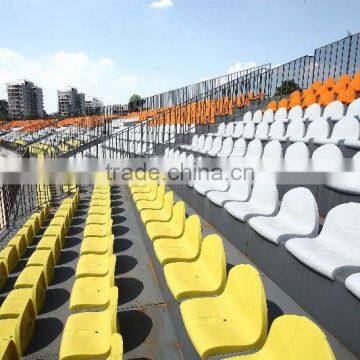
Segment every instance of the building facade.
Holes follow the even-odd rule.
[[[32,82],[25,80],[19,80],[19,81],[7,84],[9,118],[20,119],[37,118],[41,118],[44,116],[43,97],[43,93],[42,89],[36,86]]]
[[[58,92],[58,112],[60,116],[69,117],[76,116],[80,116],[85,114],[85,94],[79,93],[77,89],[72,87],[66,89]]]
[[[98,115],[102,113],[103,109],[103,102],[96,98],[91,98],[93,99],[86,100],[85,105],[85,111],[86,115]]]

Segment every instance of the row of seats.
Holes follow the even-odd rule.
[[[65,326],[62,338],[59,358],[63,360],[82,359],[108,359],[117,360],[122,359],[123,347],[122,336],[118,333],[117,314],[118,290],[114,284],[115,266],[116,258],[113,252],[114,237],[112,231],[110,188],[108,185],[95,185],[92,195],[80,250],[80,255],[76,270],[76,278],[70,295],[70,310],[75,313],[69,316]]]
[[[75,211],[78,201],[78,194],[76,194],[73,199],[65,199],[61,205],[45,231],[35,250],[28,260],[24,269],[18,277],[14,285],[14,289],[7,296],[0,308],[0,332],[1,336],[0,345],[0,359],[21,359],[32,339],[34,333],[36,316],[40,313],[45,300],[47,287],[51,284],[54,272],[54,268],[59,259],[61,250],[64,244],[66,234]],[[40,226],[41,213],[37,216],[38,224],[33,221],[33,226]]]
[[[333,77],[329,77],[325,82],[316,81],[308,88],[302,91],[297,90],[291,93],[289,97],[284,97],[277,102],[273,100],[267,107],[275,110],[282,108],[291,109],[292,107],[300,105],[305,108],[308,107],[314,103],[318,103],[323,106],[325,106],[336,99],[346,104],[348,104],[352,102],[360,91],[360,72],[358,72],[352,77],[347,74],[342,75],[336,81]]]
[[[185,216],[185,204],[181,201],[174,204],[173,192],[165,192],[165,185],[163,181],[158,185],[154,180],[146,180],[128,182],[132,195],[160,263],[164,266],[164,275],[170,290],[176,300],[181,301],[180,310],[186,330],[199,355],[202,359],[223,354],[261,349],[253,355],[234,356],[230,359],[287,359],[295,357],[322,360],[335,358],[323,332],[307,318],[293,315],[284,315],[274,321],[267,337],[267,328],[268,320],[265,291],[259,272],[251,265],[238,265],[232,268],[227,277],[225,252],[221,238],[215,234],[208,235],[203,240],[200,219],[197,215]]]
[[[269,141],[263,148],[262,142],[258,139],[250,141],[247,146],[244,139],[236,140],[233,144],[231,139],[228,138],[224,140],[221,150],[217,155],[219,157],[227,157],[234,160],[234,165],[242,165],[240,166],[251,165],[254,169],[258,161],[263,161],[258,165],[262,165],[264,170],[278,171],[279,170],[293,172],[306,172],[310,171],[319,172],[329,172],[326,178],[326,186],[341,192],[352,194],[360,194],[360,152],[356,153],[351,160],[350,166],[351,172],[344,171],[346,167],[341,149],[337,145],[331,144],[326,144],[318,147],[310,158],[310,152],[307,144],[302,142],[297,142],[289,145],[284,154],[281,144],[278,140]],[[194,187],[199,193],[203,194],[215,187],[213,190],[219,189],[224,191],[230,187],[236,188],[237,184],[231,185],[227,179],[213,183],[205,183],[204,181],[208,176],[206,172],[198,172],[198,174],[193,173],[189,180],[189,186]],[[171,159],[175,159],[186,165],[187,168],[194,169],[196,151],[189,155],[179,150],[167,149],[165,152],[165,156]],[[241,186],[236,192],[241,193]],[[282,164],[276,161],[285,160]],[[194,182],[196,176],[199,181]],[[204,153],[198,152],[199,156]]]
[[[38,233],[40,229],[44,224],[49,215],[49,207],[47,204],[41,211],[32,215],[17,232],[15,236],[9,241],[7,245],[0,253],[0,289],[4,286],[9,274],[14,270],[17,265],[19,261],[24,255],[28,246],[32,244],[34,238]]]

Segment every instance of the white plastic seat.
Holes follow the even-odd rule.
[[[280,121],[276,121],[271,124],[268,135],[268,138],[274,140],[280,140],[284,138],[285,128],[284,122]]]
[[[220,137],[224,135],[226,128],[226,124],[224,123],[223,123],[219,124],[219,125],[216,133],[210,135],[212,135],[217,137],[221,136]]]
[[[233,134],[231,136],[232,138],[237,139],[242,137],[243,136],[244,128],[244,123],[242,122],[237,122],[235,126]]]
[[[230,155],[231,158],[242,157],[245,155],[247,147],[246,144],[246,142],[242,137],[234,142],[234,145],[232,151]]]
[[[270,161],[270,162],[276,160],[280,159],[283,157],[283,153],[281,143],[277,140],[272,140],[267,143],[264,147],[262,157],[263,160]]]
[[[262,122],[258,124],[256,130],[255,134],[255,138],[261,140],[266,140],[268,137],[269,128],[269,124],[266,122],[262,121]]]
[[[207,154],[207,152],[211,150],[213,143],[213,137],[211,135],[207,135],[209,136],[206,136],[205,142],[203,147],[197,150],[198,153],[203,154]]]
[[[255,124],[253,122],[249,122],[244,126],[243,138],[247,140],[251,140],[254,139],[254,136],[256,128]]]
[[[298,105],[293,107],[289,110],[288,117],[288,121],[291,122],[295,120],[302,120],[303,116],[303,110],[300,105]]]
[[[312,155],[312,169],[317,172],[337,172],[342,170],[343,155],[340,149],[334,144],[326,144],[321,146],[314,151]]]
[[[352,160],[352,165],[351,172],[338,172],[329,174],[329,177],[326,185],[330,188],[334,189],[341,192],[357,195],[360,195],[360,152],[356,153]]]
[[[222,137],[216,137],[213,142],[212,145],[211,149],[208,151],[207,152],[208,155],[214,157],[216,157],[219,152],[221,151],[223,142]]]
[[[345,283],[346,288],[352,293],[359,299],[360,299],[360,273],[355,273],[357,274],[353,274],[346,278]]]
[[[227,137],[231,136],[234,132],[234,130],[235,126],[233,122],[231,122],[227,124],[226,129],[223,135],[221,136],[223,137]]]
[[[225,158],[229,157],[232,152],[233,148],[233,141],[231,137],[228,137],[223,141],[221,151],[220,151],[215,155],[219,158]]]
[[[332,121],[337,121],[341,119],[344,115],[344,106],[342,102],[338,100],[337,100],[328,104],[325,108],[323,113],[322,118],[331,120]]]
[[[220,171],[216,172],[207,171],[203,170],[204,171],[199,171],[197,178],[194,182],[194,188],[200,195],[206,196],[209,192],[214,191],[225,191],[230,187],[229,182],[226,174],[223,171],[220,176]]]
[[[190,169],[190,173],[187,172],[189,177],[188,178],[188,182],[187,184],[188,186],[193,188],[194,186],[194,176],[195,178],[194,170],[195,158],[193,154],[191,154],[187,156],[186,161],[186,167]]]
[[[335,124],[330,138],[324,138],[318,137],[314,139],[314,143],[319,144],[336,144],[342,141],[346,140],[350,142],[359,140],[360,134],[360,122],[356,118],[352,117],[344,117]]]
[[[251,184],[252,180],[248,173],[244,175],[246,176],[241,176],[240,180],[230,179],[230,184],[229,188],[225,191],[212,191],[208,192],[206,196],[210,201],[218,206],[224,206],[225,203],[229,201],[245,201],[249,198],[251,191]]]
[[[262,112],[261,110],[258,110],[253,114],[252,121],[254,124],[259,124],[262,120]]]
[[[167,147],[164,152],[164,157],[168,157],[169,155],[170,148],[168,147]]]
[[[180,154],[180,150],[176,150],[173,155],[174,160],[175,159],[178,159],[179,158],[181,153]]]
[[[261,216],[259,215],[268,216],[273,215],[277,211],[279,204],[278,193],[276,183],[274,180],[265,173],[256,173],[252,193],[249,201],[244,202],[232,201],[226,203],[224,207],[232,216],[241,221],[244,222],[254,216]]]
[[[191,147],[191,151],[197,152],[200,149],[204,147],[205,143],[205,135],[200,135],[198,139],[196,145],[193,147]]]
[[[262,216],[254,217],[249,220],[249,225],[259,234],[266,239],[276,244],[279,244],[281,240],[286,240],[295,236],[300,237],[312,237],[317,235],[319,226],[319,217],[317,203],[311,191],[302,187],[298,187],[287,192],[282,199],[280,209],[276,216],[266,217]]]
[[[287,126],[286,132],[284,137],[278,139],[279,141],[284,142],[291,138],[296,139],[300,139],[304,138],[305,132],[305,126],[304,122],[300,119],[293,119]]]
[[[315,104],[311,104],[308,108],[305,109],[303,120],[306,121],[312,121],[316,119],[320,118],[321,114],[321,106],[317,103],[313,103]]]
[[[293,238],[286,243],[286,249],[300,261],[317,272],[331,279],[335,279],[336,270],[345,266],[360,266],[360,243],[359,239],[360,225],[360,204],[356,203],[345,203],[337,206],[329,211],[324,223],[321,233],[315,238]]]
[[[247,111],[244,115],[242,120],[244,124],[246,124],[252,121],[252,113],[251,111]]]
[[[249,143],[247,147],[246,153],[244,157],[244,158],[250,162],[252,161],[250,160],[257,160],[261,158],[263,151],[262,143],[261,142],[259,139],[255,139],[250,142]]]
[[[304,171],[308,171],[310,153],[308,148],[306,144],[302,142],[297,142],[290,145],[286,150],[284,157],[284,171],[297,171],[301,172]]]
[[[302,141],[308,143],[310,139],[321,138],[327,138],[329,137],[330,129],[329,125],[326,119],[320,118],[319,119],[312,121],[309,125],[306,132],[305,136],[301,138],[293,137],[289,138],[291,142],[295,142]]]
[[[263,121],[265,121],[270,124],[271,123],[273,123],[274,119],[274,111],[271,109],[267,109],[263,114]]]
[[[287,112],[286,108],[282,107],[277,110],[274,115],[274,122],[279,121],[286,122],[288,121],[287,116]]]
[[[170,149],[168,153],[168,157],[171,158],[175,157],[174,156],[175,149],[174,151],[174,149]]]
[[[194,147],[196,146],[199,136],[196,134],[195,134],[192,139],[192,141],[190,145],[182,145],[179,147],[185,150],[190,150]]]
[[[360,98],[359,98],[355,100],[348,106],[346,113],[347,118],[349,116],[357,117],[355,118],[360,119]]]

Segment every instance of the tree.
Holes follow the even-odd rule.
[[[3,99],[4,100],[0,100],[0,117],[7,117],[8,115],[8,103],[7,101]]]
[[[129,102],[129,110],[132,111],[137,111],[141,108],[143,100],[142,99],[139,94],[133,94],[130,99]]]
[[[284,96],[288,95],[297,90],[301,90],[300,86],[293,81],[295,80],[286,80],[284,81],[283,81],[282,85],[277,88],[276,91],[275,96]]]

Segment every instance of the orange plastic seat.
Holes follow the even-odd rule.
[[[304,99],[310,96],[313,96],[314,94],[314,90],[311,88],[307,88],[309,89],[305,89],[302,93],[302,98]]]
[[[351,82],[351,78],[349,74],[343,74],[337,81],[337,83],[341,83],[348,84]]]
[[[348,86],[348,84],[344,82],[338,82],[334,85],[333,89],[332,89],[335,94],[339,94],[342,91],[346,90]]]
[[[280,100],[278,104],[278,109],[282,108],[286,108],[287,110],[288,104],[288,99],[284,98]]]
[[[334,92],[332,91],[327,91],[320,95],[319,102],[320,105],[322,106],[326,106],[330,103],[336,100],[336,97]]]
[[[275,112],[278,108],[278,105],[276,101],[272,101],[268,104],[267,109],[271,109]]]
[[[310,95],[305,98],[304,99],[302,105],[303,108],[306,108],[313,104],[317,102],[317,95],[313,94],[311,95]]]
[[[352,88],[357,92],[360,92],[360,72],[357,72],[354,76],[349,85]]]
[[[343,103],[345,104],[349,104],[354,101],[356,97],[356,93],[354,89],[352,87],[348,87],[348,88],[339,92],[337,99]]]
[[[315,81],[311,86],[311,87],[313,90],[314,91],[315,91],[323,84],[319,81]]]

